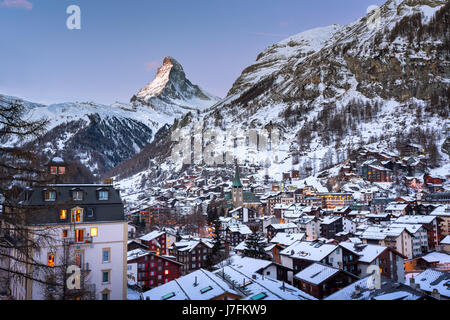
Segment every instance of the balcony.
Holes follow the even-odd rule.
[[[83,239],[71,238],[64,238],[63,240],[64,244],[71,245],[83,245],[92,244],[93,242],[93,237],[83,237]]]

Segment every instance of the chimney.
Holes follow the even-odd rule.
[[[196,275],[195,278],[194,287],[198,286],[198,280]]]
[[[436,299],[439,300],[441,300],[440,294],[438,290],[437,289],[433,289],[431,296]]]

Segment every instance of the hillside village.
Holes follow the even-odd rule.
[[[378,151],[363,147],[355,161],[350,160],[341,166],[337,177],[339,188],[328,189],[322,179],[315,177],[302,178],[298,171],[284,172],[282,181],[258,181],[254,174],[258,168],[237,165],[228,177],[223,178],[218,174],[205,177],[201,168],[196,168],[191,173],[149,191],[149,197],[127,204],[130,233],[128,267],[133,266],[128,276],[135,291],[140,293],[133,298],[156,300],[194,298],[199,290],[210,287],[221,291],[201,297],[236,299],[236,294],[242,299],[269,299],[274,295],[278,299],[313,299],[425,299],[448,299],[450,294],[448,285],[450,265],[449,244],[450,194],[449,173],[442,175],[429,174],[428,156],[420,145],[403,145],[399,151]],[[162,274],[144,258],[155,253],[173,261],[169,266],[180,265],[166,275]],[[369,290],[362,279],[370,277],[373,264],[379,268],[383,279],[381,290]],[[185,290],[180,294],[179,287],[185,281],[194,283],[193,291]],[[211,286],[218,276],[224,283],[220,286]],[[198,287],[194,284],[202,277],[207,282]],[[269,289],[259,282],[271,283]]]
[[[154,80],[133,96],[128,104],[67,103],[43,105],[0,94],[1,149],[0,218],[0,300],[134,300],[147,301],[208,300],[272,301],[277,300],[450,300],[450,210],[449,33],[450,4],[443,0],[388,0],[380,9],[379,29],[367,26],[375,11],[347,25],[316,28],[285,39],[260,53],[255,64],[246,68],[223,100],[188,81],[182,65],[172,57],[166,57]],[[256,134],[256,149],[247,148],[251,143],[237,136],[257,128],[268,136]],[[217,137],[226,131],[235,149],[231,153]],[[221,159],[222,152],[230,164],[206,164],[205,158]],[[180,155],[197,160],[203,151],[202,161],[186,164]]]

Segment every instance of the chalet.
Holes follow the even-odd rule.
[[[419,224],[423,226],[425,230],[428,242],[426,245],[428,250],[434,250],[439,243],[439,239],[441,239],[441,229],[439,228],[439,224],[441,220],[439,217],[431,215],[416,215],[412,216],[407,214],[406,216],[402,216],[396,219],[394,223],[405,224]]]
[[[136,264],[137,268],[133,268],[137,271],[136,283],[145,290],[148,290],[178,278],[181,276],[181,269],[183,264],[176,261],[172,258],[165,256],[158,255],[153,252],[141,249],[134,249],[136,250],[129,251],[127,255],[127,262],[128,266]]]
[[[338,233],[343,231],[343,218],[338,216],[328,216],[321,219],[320,226],[320,236],[326,239],[333,239],[334,236]]]
[[[428,174],[427,174],[425,175],[424,176],[424,182],[429,191],[433,193],[436,192],[443,191],[443,182],[446,180],[438,177],[434,177]]]
[[[175,257],[175,260],[183,264],[181,271],[183,275],[199,269],[206,265],[207,258],[211,253],[213,245],[208,242],[202,240],[192,239],[190,240],[184,240],[174,243],[169,249],[169,255]]]
[[[283,223],[279,224],[272,224],[267,227],[267,231],[268,239],[270,240],[279,232],[290,234],[296,233],[299,231],[298,226],[294,223]]]
[[[226,230],[226,240],[232,248],[236,246],[243,241],[247,239],[248,235],[252,234],[252,232],[248,226],[243,224],[237,224],[233,225],[230,225]]]
[[[295,286],[303,291],[308,293],[318,299],[322,299],[360,279],[353,274],[330,266],[319,263],[315,263],[294,275],[294,286]]]
[[[359,169],[359,173],[361,177],[365,180],[372,182],[392,182],[393,175],[393,171],[387,168],[382,165],[381,161],[377,160],[370,160],[363,163]]]
[[[306,235],[308,240],[312,241],[317,240],[320,236],[320,221],[317,217],[313,216],[303,216],[298,219],[295,222],[299,228],[299,232],[307,234]]]
[[[447,205],[442,205],[438,207],[430,213],[430,215],[435,216],[439,218],[440,233],[440,237],[444,237],[450,234],[450,204],[445,204]]]
[[[394,203],[390,203],[385,209],[385,213],[388,213],[391,217],[392,218],[398,218],[398,217],[406,215],[407,211],[410,207],[410,205],[409,204],[393,202]]]
[[[413,257],[413,252],[412,248],[413,246],[411,233],[404,227],[378,226],[370,226],[364,230],[360,237],[363,242],[367,244],[376,244],[381,246],[390,247],[401,253],[403,255],[410,259]]]
[[[153,231],[139,238],[142,244],[146,246],[151,251],[156,252],[159,256],[159,254],[164,255],[167,253],[166,238],[166,233],[161,231]]]
[[[371,273],[368,270],[368,266],[375,265],[380,268],[381,275],[390,279],[400,282],[404,281],[404,269],[403,264],[406,257],[392,248],[378,245],[368,244],[359,244],[351,242],[343,242],[338,245],[342,248],[342,269],[361,277],[365,277]]]
[[[325,244],[319,241],[310,242],[308,241],[299,241],[284,249],[281,253],[281,261],[283,265],[293,270],[294,273],[298,273],[312,264],[318,262],[338,268],[341,261],[341,251],[338,245],[330,244]],[[289,281],[292,281],[293,275],[289,274]]]

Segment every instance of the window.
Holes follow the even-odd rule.
[[[110,261],[110,250],[112,249],[108,248],[104,248],[106,249],[103,249],[103,263],[109,263]]]
[[[63,220],[67,219],[67,210],[65,209],[61,209],[60,214],[60,219]]]
[[[74,208],[76,209],[72,209],[71,214],[71,222],[76,222],[74,223],[82,222],[82,209],[80,208]]]
[[[165,270],[164,274],[167,275],[169,275],[169,270]]]
[[[163,296],[162,297],[161,299],[163,300],[167,300],[173,298],[175,295],[175,293],[173,292],[170,293]]]
[[[99,200],[105,201],[108,200],[108,195],[109,197],[108,191],[99,191]]]
[[[257,301],[258,300],[262,300],[267,297],[267,294],[263,292],[263,293],[258,294],[252,297],[251,296],[251,300]]]
[[[213,288],[210,286],[209,286],[205,288],[201,290],[200,289],[201,294],[203,294],[212,290]]]
[[[79,230],[75,230],[75,241],[78,242],[84,242],[84,230],[82,229],[77,229]]]
[[[72,196],[74,201],[82,201],[83,199],[83,192],[81,191],[73,191]]]
[[[50,267],[54,267],[55,265],[55,254],[53,253],[49,253],[48,256],[48,266]]]
[[[45,194],[45,201],[56,201],[56,191],[46,191]]]
[[[110,281],[110,271],[102,271],[102,283],[104,284],[108,284]]]
[[[65,173],[66,168],[64,167],[58,167],[58,174],[60,175],[64,175]]]
[[[75,262],[78,267],[82,268],[84,263],[84,253],[82,251],[79,251],[75,252]]]
[[[62,238],[67,238],[68,236],[68,230],[63,230],[62,233]]]
[[[54,166],[50,167],[50,173],[53,175],[57,175],[57,173],[58,167]]]
[[[90,229],[90,233],[91,237],[97,237],[98,235],[98,229],[97,227],[93,227]]]
[[[87,212],[88,217],[93,217],[94,215],[94,209],[93,208],[89,208],[88,207]]]
[[[102,294],[102,300],[109,300],[109,293],[107,292],[103,293]]]

